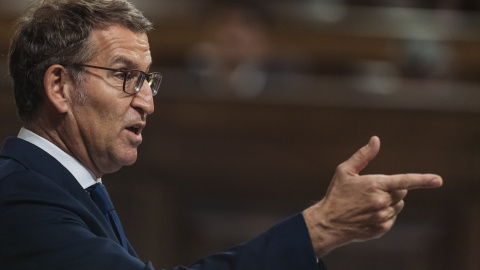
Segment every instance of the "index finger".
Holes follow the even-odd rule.
[[[442,178],[438,175],[432,174],[419,174],[407,173],[409,174],[405,174],[391,175],[386,177],[388,178],[384,181],[385,189],[389,191],[394,190],[400,190],[405,189],[409,190],[413,189],[436,188],[442,186],[443,182]]]

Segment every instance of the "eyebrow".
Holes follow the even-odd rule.
[[[139,65],[124,56],[117,56],[111,61],[110,65],[120,64],[124,64],[127,68],[128,69],[139,69]],[[150,63],[145,71],[148,72],[152,64],[153,63]]]

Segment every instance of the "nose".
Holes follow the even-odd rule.
[[[141,110],[144,114],[148,115],[153,113],[154,111],[154,105],[152,91],[147,81],[145,80],[139,92],[136,93],[133,97],[131,105],[135,108]]]

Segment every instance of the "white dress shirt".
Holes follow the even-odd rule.
[[[25,140],[35,145],[43,150],[52,156],[58,161],[74,176],[81,186],[85,189],[90,186],[98,182],[101,182],[101,178],[96,178],[94,174],[77,160],[46,139],[38,135],[27,129],[22,127],[17,137],[21,139]]]

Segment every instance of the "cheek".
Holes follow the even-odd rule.
[[[127,138],[126,132],[121,132],[116,134],[111,134],[110,133],[111,137],[106,137],[103,145],[105,152],[107,156],[107,163],[114,164],[121,166],[128,166],[134,164],[137,159],[137,149],[138,145],[133,145]]]
[[[95,140],[99,143],[105,145],[114,145],[111,147],[115,147],[115,144],[118,144],[123,130],[123,115],[117,115],[112,112],[108,111],[100,111],[92,116],[91,125],[91,131],[95,134],[91,134]]]
[[[123,128],[125,116],[126,112],[122,110],[123,107],[111,101],[109,102],[95,102],[88,98],[84,104],[76,107],[74,111],[75,117],[77,120],[80,131],[85,140],[90,141],[90,143],[93,147],[100,148],[107,147],[107,145],[114,143],[121,132]]]

